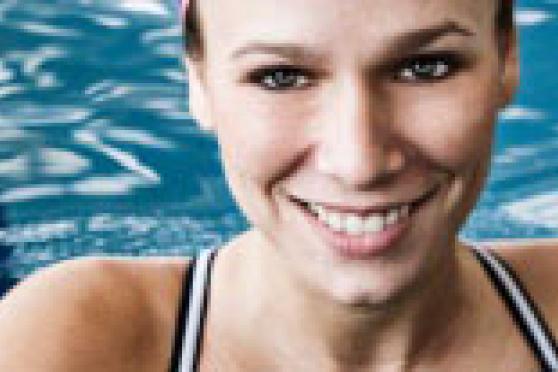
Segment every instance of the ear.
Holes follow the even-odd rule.
[[[500,107],[503,108],[512,102],[519,86],[520,80],[520,69],[516,31],[514,26],[505,36],[504,46],[502,52],[502,56],[501,87],[501,96]]]
[[[189,106],[190,114],[199,124],[202,130],[208,131],[212,131],[214,130],[208,102],[207,93],[203,78],[203,74],[201,62],[192,60],[186,57],[184,61],[188,72],[189,100]]]

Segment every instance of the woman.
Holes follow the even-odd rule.
[[[522,281],[525,291],[487,247],[476,250],[457,240],[457,231],[476,202],[487,173],[496,113],[512,99],[518,80],[517,51],[509,1],[418,0],[243,0],[206,0],[191,3],[186,14],[191,110],[203,127],[216,133],[231,190],[254,227],[214,254],[206,252],[190,264],[181,259],[109,260],[80,260],[59,264],[30,277],[5,299],[0,308],[0,371],[163,371],[168,370],[239,371],[550,371],[558,365],[551,332],[558,329],[558,297],[553,295],[558,255],[553,242],[533,242],[529,247],[511,243],[493,248]]]

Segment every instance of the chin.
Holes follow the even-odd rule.
[[[336,303],[344,307],[364,311],[376,311],[385,309],[399,302],[404,296],[406,286],[394,284],[392,283],[391,285],[387,286],[371,288],[363,288],[362,286],[358,286],[351,288],[346,288],[342,290],[336,289],[330,293],[331,301]]]
[[[385,309],[403,301],[428,282],[428,275],[424,274],[432,269],[428,267],[431,260],[432,251],[425,246],[419,247],[410,247],[406,245],[401,247],[402,255],[396,259],[387,258],[370,261],[332,261],[331,256],[314,254],[309,250],[295,252],[291,250],[285,257],[295,280],[295,284],[300,288],[306,288],[306,293],[311,294],[322,304],[362,310],[376,310]],[[315,252],[321,248],[317,247]]]

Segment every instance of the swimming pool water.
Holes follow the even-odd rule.
[[[174,1],[136,0],[105,1],[3,0],[0,7],[0,282],[25,276],[38,267],[66,258],[88,255],[178,255],[221,244],[248,226],[235,206],[224,181],[215,139],[199,131],[187,114],[187,84],[181,60],[180,30]],[[515,103],[500,116],[491,175],[481,201],[461,233],[462,238],[473,240],[505,238],[558,237],[558,73],[558,0],[523,1],[518,4],[516,18],[520,26],[522,74],[521,88]]]

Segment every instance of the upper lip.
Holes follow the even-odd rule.
[[[405,205],[415,206],[427,200],[437,192],[439,187],[437,186],[427,191],[415,198],[404,201],[384,203],[376,205],[359,206],[335,204],[336,203],[321,202],[310,200],[306,200],[298,197],[292,196],[293,201],[304,204],[310,204],[308,203],[318,204],[332,210],[335,210],[339,212],[361,214],[383,212],[390,209],[399,208]]]

